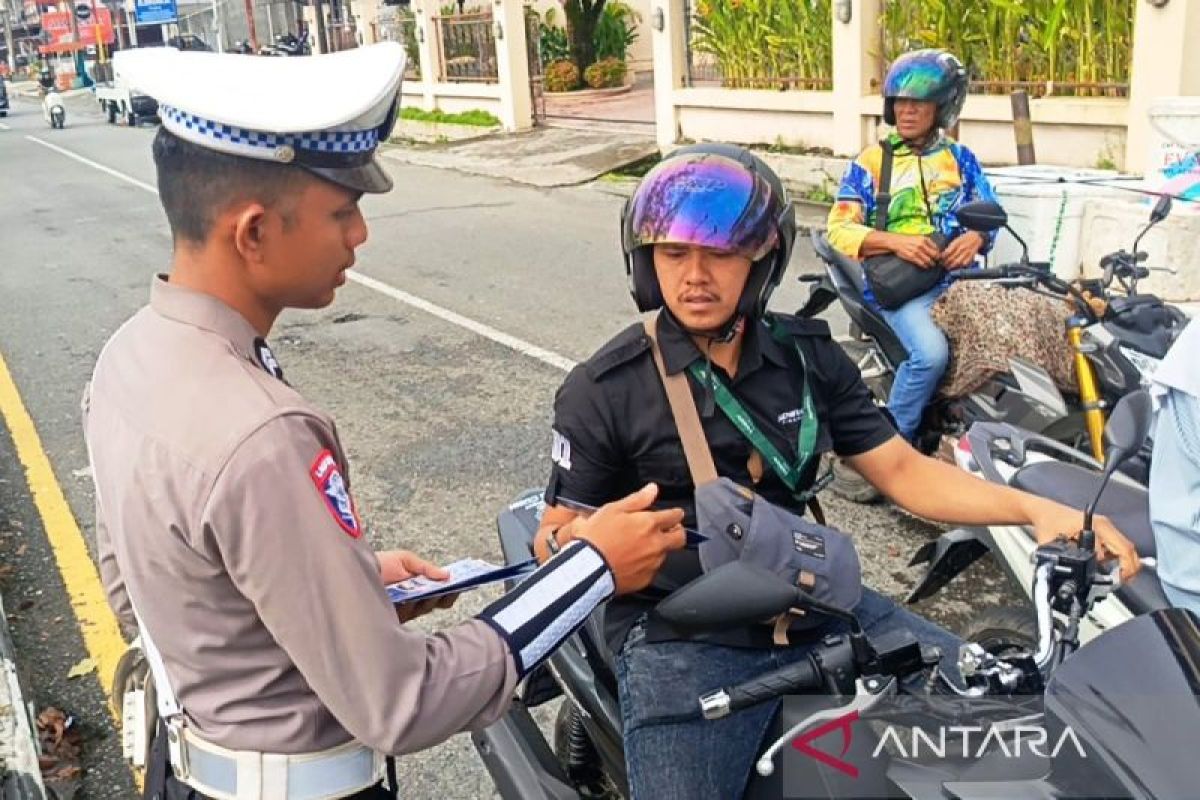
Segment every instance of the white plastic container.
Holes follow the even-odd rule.
[[[992,168],[986,168],[985,172],[1009,218],[1009,225],[1028,243],[1030,260],[1043,262],[1050,261],[1055,274],[1065,279],[1074,279],[1082,274],[1082,236],[1084,214],[1088,200],[1100,198],[1127,199],[1130,195],[1126,192],[1108,185],[1080,182],[1118,178],[1119,172],[1083,169],[1045,165]],[[1008,232],[1000,231],[988,263],[993,266],[1019,260],[1022,247]]]
[[[1149,133],[1146,160],[1146,178],[1149,185],[1156,190],[1169,192],[1177,197],[1200,201],[1200,141],[1200,96],[1157,97],[1148,109]],[[1178,209],[1185,213],[1197,213],[1200,209],[1200,203],[1193,203]]]
[[[1151,269],[1150,277],[1139,282],[1139,291],[1157,294],[1164,300],[1175,303],[1195,303],[1200,299],[1200,214],[1179,213],[1175,210],[1187,204],[1176,202],[1170,216],[1146,234],[1138,247],[1150,255],[1144,265]],[[1099,277],[1099,261],[1104,255],[1119,249],[1130,249],[1137,234],[1148,222],[1154,199],[1132,196],[1118,200],[1109,198],[1087,202],[1083,219],[1083,242],[1082,251],[1086,277]]]

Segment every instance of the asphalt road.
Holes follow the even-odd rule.
[[[564,374],[553,362],[581,360],[635,318],[620,261],[617,222],[621,199],[590,186],[547,190],[392,163],[397,190],[363,202],[371,233],[355,269],[393,288],[387,293],[350,281],[327,310],[285,313],[270,339],[291,383],[333,413],[351,460],[356,498],[377,547],[409,547],[441,562],[472,555],[496,558],[494,516],[519,490],[544,483],[548,470],[552,397]],[[0,346],[77,521],[91,545],[93,516],[91,485],[79,422],[79,397],[102,344],[121,322],[147,301],[150,278],[169,265],[170,241],[155,195],[124,178],[153,185],[152,128],[109,127],[87,104],[72,102],[66,130],[51,131],[33,104],[18,99],[0,135]],[[63,706],[77,715],[87,734],[82,798],[118,798],[134,794],[95,678],[66,679],[69,668],[86,655],[7,431],[0,428],[0,580],[21,658],[39,704]],[[830,521],[857,534],[868,583],[897,597],[913,582],[906,559],[937,530],[889,507],[860,507],[829,499]],[[445,799],[489,797],[493,790],[466,737],[401,761],[404,797]],[[925,611],[952,625],[981,605],[1001,600],[1008,589],[995,569],[984,563]],[[481,325],[557,355],[539,359],[478,334]],[[481,591],[426,625],[444,625],[470,615],[492,596]],[[790,278],[773,303],[782,310],[799,306],[804,290]],[[810,246],[801,241],[790,275],[815,268]],[[452,313],[439,316],[411,305],[411,295]]]

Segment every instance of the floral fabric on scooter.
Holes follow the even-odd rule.
[[[1067,341],[1066,322],[1073,310],[1067,305],[1024,289],[1007,289],[993,284],[975,281],[961,281],[953,284],[934,304],[931,311],[932,319],[944,332],[950,345],[950,362],[938,391],[945,397],[961,397],[976,390],[994,376],[1009,372],[1009,359],[1015,357],[1035,364],[1045,370],[1061,390],[1077,391],[1073,354]]]

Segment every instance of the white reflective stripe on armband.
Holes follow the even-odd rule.
[[[615,585],[611,571],[601,555],[591,544],[580,539],[570,543],[559,553],[513,590],[481,612],[479,617],[499,632],[511,649],[519,677],[523,676],[544,659],[579,627],[594,610],[614,593]]]

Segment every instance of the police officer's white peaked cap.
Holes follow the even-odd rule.
[[[211,149],[240,156],[297,165],[354,191],[388,192],[393,182],[373,158],[377,146],[388,138],[395,121],[406,54],[400,43],[386,42],[332,54],[301,57],[270,57],[150,48],[119,51],[114,58],[114,69],[127,84],[158,100],[163,127],[179,137]]]

